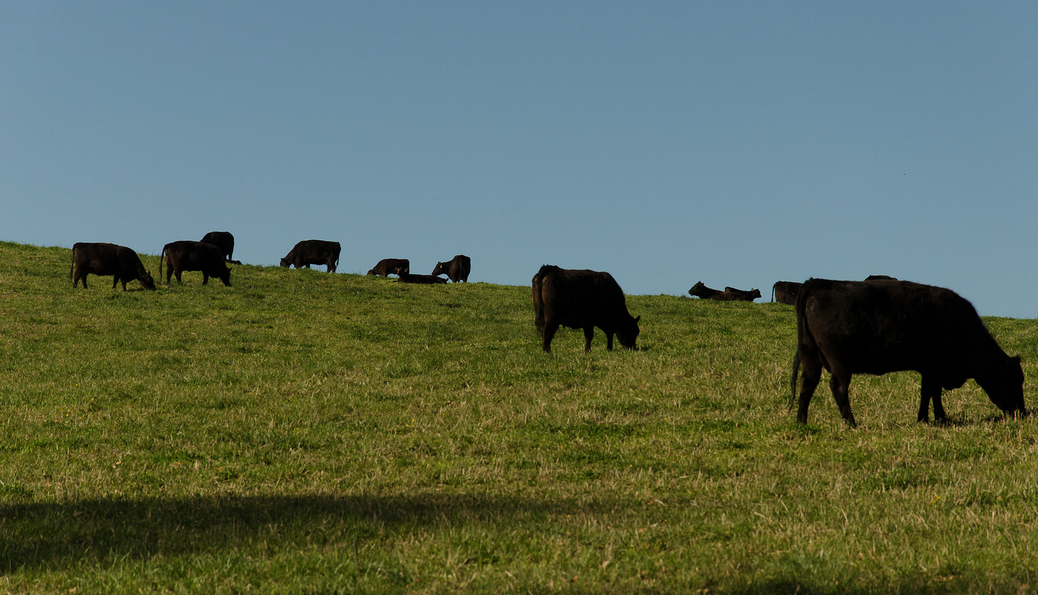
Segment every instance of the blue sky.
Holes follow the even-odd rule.
[[[408,257],[417,273],[462,252],[473,259],[471,280],[525,286],[542,263],[610,271],[628,294],[683,294],[696,282],[769,291],[774,281],[822,277],[856,279],[877,273],[951,288],[973,302],[982,315],[1038,318],[1038,55],[1036,2],[250,2],[5,2],[0,12],[0,240],[69,247],[76,241],[109,241],[154,255],[170,240],[199,239],[210,230],[230,230],[236,237],[235,257],[252,264],[273,265],[300,239],[338,240],[343,246],[339,272],[363,273],[382,257]]]

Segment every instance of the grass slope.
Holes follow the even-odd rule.
[[[595,592],[1018,593],[1038,587],[1038,431],[1032,419],[1005,421],[972,381],[944,399],[953,423],[943,427],[916,424],[918,374],[856,377],[850,392],[859,430],[845,428],[823,379],[805,428],[785,409],[796,328],[792,307],[775,304],[715,303],[669,296],[629,296],[628,307],[643,319],[638,351],[606,351],[599,331],[590,354],[583,354],[580,331],[560,331],[550,356],[540,351],[528,288],[477,284],[410,286],[379,278],[249,266],[235,266],[230,289],[186,272],[183,285],[124,292],[93,276],[90,290],[71,289],[69,249],[0,244],[0,592],[173,593]],[[1027,378],[1034,379],[1038,332],[1034,320],[986,320],[1005,350],[1023,357]],[[148,269],[158,270],[158,257],[142,255]],[[1037,407],[1030,380],[1024,398]]]

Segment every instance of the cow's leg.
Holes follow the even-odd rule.
[[[613,343],[614,333],[612,332],[608,332],[606,333],[607,341],[607,350],[612,350],[613,348]]]
[[[205,285],[207,284],[209,279],[209,275],[204,271],[203,272],[203,285]]]
[[[87,289],[87,273],[83,272],[81,276],[78,270],[74,281],[74,289],[76,286],[76,284],[81,278],[84,289]]]
[[[584,327],[585,347],[585,352],[590,352],[591,348],[591,345],[594,333],[594,326]]]
[[[929,403],[933,400],[934,417],[936,422],[941,422],[945,420],[946,416],[941,399],[942,388],[940,384],[933,376],[923,375],[921,380],[920,401],[920,406],[917,420],[920,422],[929,422]]]
[[[178,283],[182,283],[182,270],[178,269],[175,271],[175,275],[178,281]]]
[[[544,352],[550,352],[550,347],[552,340],[560,325],[554,324],[546,324],[543,330],[542,337],[542,347]]]
[[[797,416],[798,423],[806,424],[809,405],[815,390],[820,380],[821,372],[821,367],[817,362],[804,358],[802,361],[803,370],[801,384],[801,390],[799,396],[799,404]]]
[[[831,374],[830,387],[834,398],[842,416],[847,424],[851,427],[856,427],[856,423],[853,416],[849,402],[849,386],[851,378],[851,374],[841,370],[834,369]]]

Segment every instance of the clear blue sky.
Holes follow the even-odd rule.
[[[0,240],[69,247],[76,241],[109,241],[156,255],[167,242],[227,229],[236,236],[236,257],[250,264],[275,265],[297,240],[315,238],[341,241],[340,272],[363,273],[383,257],[408,257],[417,273],[460,252],[472,256],[472,280],[526,286],[542,263],[610,271],[628,294],[683,294],[696,282],[769,291],[774,281],[821,277],[857,279],[877,273],[951,288],[973,302],[982,315],[1038,318],[1038,2],[704,2],[426,2],[267,2],[253,1],[3,2],[0,11]]]

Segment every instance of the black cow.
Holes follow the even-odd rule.
[[[305,240],[297,243],[287,255],[280,260],[280,267],[287,267],[294,266],[298,269],[304,266],[310,268],[311,264],[319,265],[323,264],[327,266],[327,272],[332,273],[336,271],[341,249],[340,243],[336,242],[320,240]]]
[[[586,270],[569,270],[545,264],[532,279],[532,290],[535,314],[535,326],[542,338],[543,351],[550,352],[551,342],[560,325],[584,330],[585,352],[589,352],[596,325],[607,335],[607,349],[612,350],[614,333],[618,336],[620,343],[625,347],[634,348],[639,330],[638,323],[641,317],[633,318],[626,308],[625,297],[620,287],[609,273]]]
[[[885,275],[869,275],[866,279],[866,281],[885,280],[897,280],[896,278],[891,276]]]
[[[946,418],[941,398],[942,391],[957,388],[973,377],[1003,413],[1027,415],[1023,398],[1023,373],[1019,357],[1010,357],[998,346],[969,302],[948,289],[895,280],[857,282],[814,279],[804,282],[796,301],[798,344],[791,381],[790,409],[795,396],[798,368],[804,366],[797,421],[806,424],[809,404],[824,367],[831,375],[830,385],[835,400],[846,423],[853,428],[856,424],[849,404],[848,390],[852,375],[864,373],[878,375],[896,371],[914,370],[922,374],[918,422],[928,422],[929,402],[933,401],[934,416],[939,421]]]
[[[396,259],[390,258],[380,260],[375,266],[367,272],[367,275],[379,275],[388,277],[391,273],[399,275],[409,273],[409,259]]]
[[[438,262],[431,274],[436,275],[446,274],[449,279],[455,283],[461,281],[467,282],[471,267],[471,261],[470,257],[463,255],[456,255],[450,261],[444,262]]]
[[[727,286],[725,291],[721,291],[707,287],[699,280],[688,292],[691,296],[718,301],[749,301],[761,297],[760,291],[756,289],[749,291],[738,290]]]
[[[232,263],[238,262],[233,260],[234,238],[230,232],[222,231],[212,231],[204,235],[201,241],[216,246],[221,252],[227,262]]]
[[[410,274],[406,272],[398,273],[398,281],[402,283],[421,284],[446,284],[447,280],[441,277],[432,275]]]
[[[798,282],[778,281],[773,286],[772,301],[795,306],[796,296],[802,284]]]
[[[160,258],[160,268],[159,273],[161,279],[163,260],[167,266],[166,281],[167,286],[174,273],[179,283],[183,281],[181,277],[183,271],[201,271],[203,275],[203,285],[207,284],[210,277],[219,278],[226,286],[230,286],[230,279],[231,269],[226,266],[225,259],[219,248],[212,244],[187,240],[168,243],[164,246]]]
[[[81,279],[85,290],[87,287],[87,275],[92,273],[101,276],[113,275],[113,290],[121,280],[123,290],[126,291],[126,281],[138,280],[145,289],[156,290],[151,274],[144,267],[137,253],[128,247],[107,243],[82,243],[72,245],[72,264],[69,274],[75,289]]]

